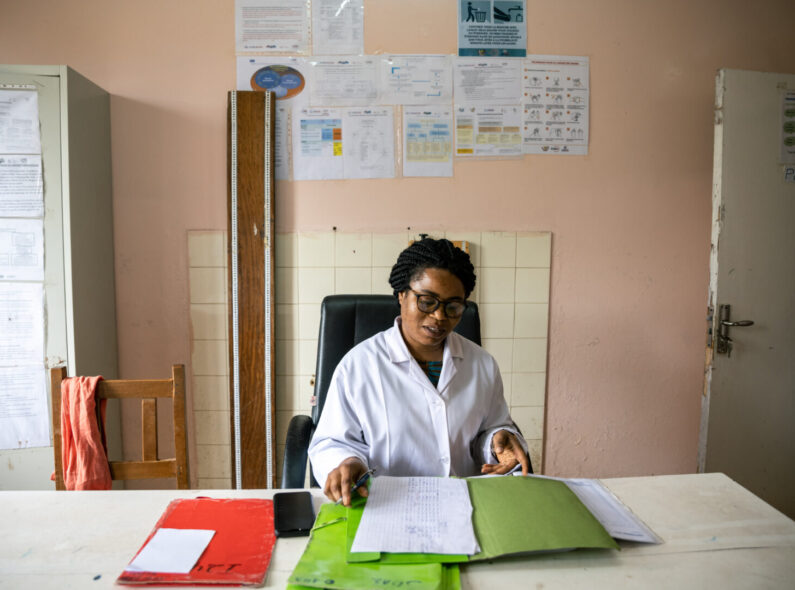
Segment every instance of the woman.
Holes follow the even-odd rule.
[[[339,363],[331,380],[324,409],[308,451],[315,476],[329,498],[350,505],[351,485],[370,468],[380,475],[415,476],[470,476],[479,473],[505,474],[521,465],[523,474],[528,472],[529,464],[525,443],[510,417],[504,398],[501,377],[495,359],[474,343],[453,332],[466,307],[466,300],[475,286],[475,272],[468,255],[448,241],[425,238],[404,249],[392,269],[389,281],[400,304],[400,314],[392,327],[355,346]],[[366,497],[365,485],[358,492]]]

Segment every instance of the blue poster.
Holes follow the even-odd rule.
[[[458,0],[458,56],[521,57],[526,57],[526,43],[525,0]]]

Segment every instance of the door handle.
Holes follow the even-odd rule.
[[[716,342],[716,352],[719,354],[726,354],[730,358],[733,346],[733,341],[729,336],[729,327],[746,327],[754,325],[754,321],[748,320],[730,321],[731,306],[728,304],[721,304],[719,307],[719,318]]]

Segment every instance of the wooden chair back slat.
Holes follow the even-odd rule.
[[[173,365],[171,379],[147,380],[101,380],[97,387],[97,397],[104,399],[141,399],[142,433],[142,461],[110,461],[111,478],[115,480],[166,478],[176,477],[177,489],[189,489],[185,411],[185,378],[184,365]],[[52,425],[56,480],[56,489],[64,490],[62,455],[61,409],[61,384],[67,375],[65,367],[51,369]],[[173,406],[175,459],[159,459],[157,440],[157,398],[171,398]]]
[[[142,457],[144,461],[153,461],[157,460],[158,449],[157,448],[157,400],[153,398],[148,399],[143,399],[141,403],[142,407]]]
[[[151,398],[169,398],[173,397],[173,379],[167,379],[165,380],[104,380],[99,382],[97,389],[97,394],[99,398],[108,399]]]
[[[138,461],[110,462],[111,475],[114,480],[127,480],[140,479],[163,478],[170,478],[176,476],[176,459],[165,459],[167,460],[147,461]]]

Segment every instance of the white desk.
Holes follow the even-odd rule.
[[[610,479],[602,481],[667,542],[657,546],[622,543],[622,551],[580,551],[529,558],[500,559],[492,563],[478,563],[462,566],[462,586],[469,589],[528,588],[677,588],[793,588],[795,584],[795,523],[722,474],[706,474]],[[60,492],[0,492],[0,588],[109,589],[146,537],[171,499],[200,496],[272,498],[273,490],[160,491]],[[306,543],[306,538],[277,540],[265,587],[283,588]],[[319,503],[322,496],[318,490],[313,490]]]

